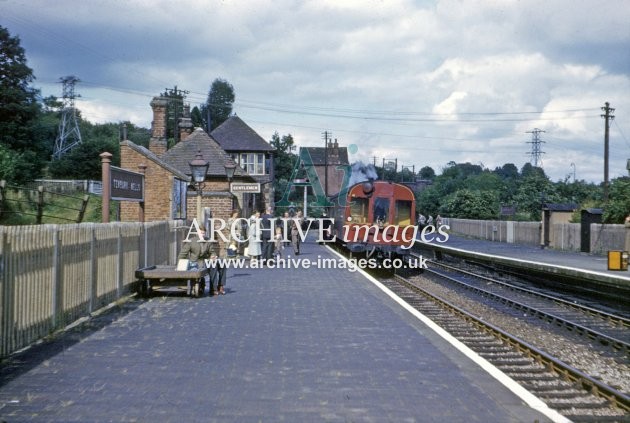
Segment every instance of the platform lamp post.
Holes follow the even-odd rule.
[[[237,165],[231,159],[224,164],[224,166],[228,183],[228,192],[232,193],[231,192],[231,188],[230,184],[234,176],[235,171]],[[234,199],[232,196],[232,202],[231,209],[234,209]]]
[[[201,204],[202,192],[204,185],[209,166],[209,162],[205,161],[202,155],[201,150],[199,150],[194,159],[189,164],[191,172],[192,181],[197,191],[197,221],[200,225],[203,220]]]

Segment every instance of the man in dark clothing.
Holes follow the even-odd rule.
[[[261,222],[262,258],[263,259],[269,260],[273,258],[274,244],[274,229],[272,222],[273,216],[271,207],[267,207],[266,212],[261,217]]]
[[[222,261],[226,259],[226,254],[223,254],[221,249],[217,242],[209,242],[208,255],[210,259],[209,280],[209,295],[214,296],[216,291],[216,295],[225,295],[224,287],[226,283],[226,268]],[[218,235],[216,233],[214,239],[218,239]],[[217,283],[215,292],[215,279]]]

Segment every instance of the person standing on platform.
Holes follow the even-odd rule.
[[[438,214],[435,220],[436,226],[438,229],[442,224],[442,217]]]
[[[190,235],[189,241],[184,241],[177,259],[188,259],[189,261],[188,270],[193,269],[200,269],[205,268],[204,259],[209,257],[209,242],[205,239],[206,232],[204,226],[199,226],[199,232],[195,235]]]
[[[204,259],[210,257],[210,246],[205,236],[206,234],[204,226],[199,226],[196,236],[189,233],[190,238],[188,241],[184,240],[182,247],[178,256],[178,259],[188,259],[188,265],[187,270],[206,269]]]
[[[284,239],[283,230],[281,226],[276,226],[274,238],[274,257],[277,261],[283,257],[282,251],[284,248],[283,237]]]
[[[262,245],[260,229],[260,212],[256,210],[249,220],[248,235],[249,242],[248,247],[248,254],[252,260],[258,260],[262,253]]]
[[[266,212],[261,217],[261,228],[262,250],[262,259],[266,261],[271,260],[273,257],[274,248],[275,244],[274,239],[275,232],[274,228],[272,224],[272,220],[273,216],[271,207],[267,207]]]
[[[229,240],[226,253],[228,258],[238,256],[241,250],[242,238],[242,233],[240,224],[239,220],[239,211],[235,209],[231,213],[231,215],[227,222],[228,238]]]
[[[418,216],[418,222],[417,222],[420,229],[423,229],[426,225],[426,218],[421,212]]]
[[[288,247],[290,244],[290,237],[287,235],[290,235],[290,215],[288,211],[287,211],[285,212],[284,212],[282,220],[284,241],[283,244],[284,247]]]
[[[226,269],[225,264],[221,263],[220,259],[225,259],[225,255],[221,253],[221,249],[217,241],[208,242],[209,245],[207,254],[210,258],[209,279],[209,295],[214,297],[215,291],[217,295],[225,295],[225,291],[224,289],[226,281]],[[215,233],[214,239],[219,239],[219,235]],[[215,279],[216,281],[216,291],[215,290]]]
[[[297,228],[301,228],[302,222],[303,222],[302,211],[298,210],[295,217],[292,218],[291,225],[291,242],[293,249],[294,253],[296,256],[300,254],[300,246],[301,242],[300,235],[300,230]]]

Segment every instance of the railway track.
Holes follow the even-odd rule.
[[[504,307],[517,309],[533,317],[565,329],[570,332],[596,341],[602,345],[618,351],[626,355],[630,355],[630,319],[601,310],[573,302],[545,293],[533,290],[504,281],[478,274],[439,262],[432,261],[428,272],[448,281],[457,289],[463,290],[492,300]]]
[[[381,279],[383,284],[405,301],[432,320],[466,345],[544,401],[552,408],[573,421],[622,422],[630,421],[630,399],[627,395],[612,387],[551,355],[540,348],[479,317],[477,313],[472,313],[423,287],[416,281],[398,276]]]

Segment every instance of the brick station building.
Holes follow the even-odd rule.
[[[144,216],[145,221],[184,219],[190,221],[197,216],[197,191],[191,182],[191,173],[189,164],[199,152],[209,165],[201,196],[201,208],[210,212],[213,218],[229,219],[232,209],[242,210],[243,214],[251,212],[244,209],[243,192],[230,192],[231,183],[250,186],[259,182],[237,164],[230,154],[225,151],[216,140],[200,128],[193,128],[189,115],[189,108],[185,106],[184,117],[180,119],[179,128],[180,141],[171,148],[167,149],[166,121],[167,117],[167,99],[163,97],[154,97],[150,104],[153,111],[152,134],[148,149],[125,139],[120,143],[121,168],[132,171],[145,173],[145,189]],[[140,204],[132,202],[121,202],[120,221],[138,221]],[[226,166],[237,165],[232,180],[228,179]],[[262,195],[259,204],[259,209],[265,207],[265,199]]]

